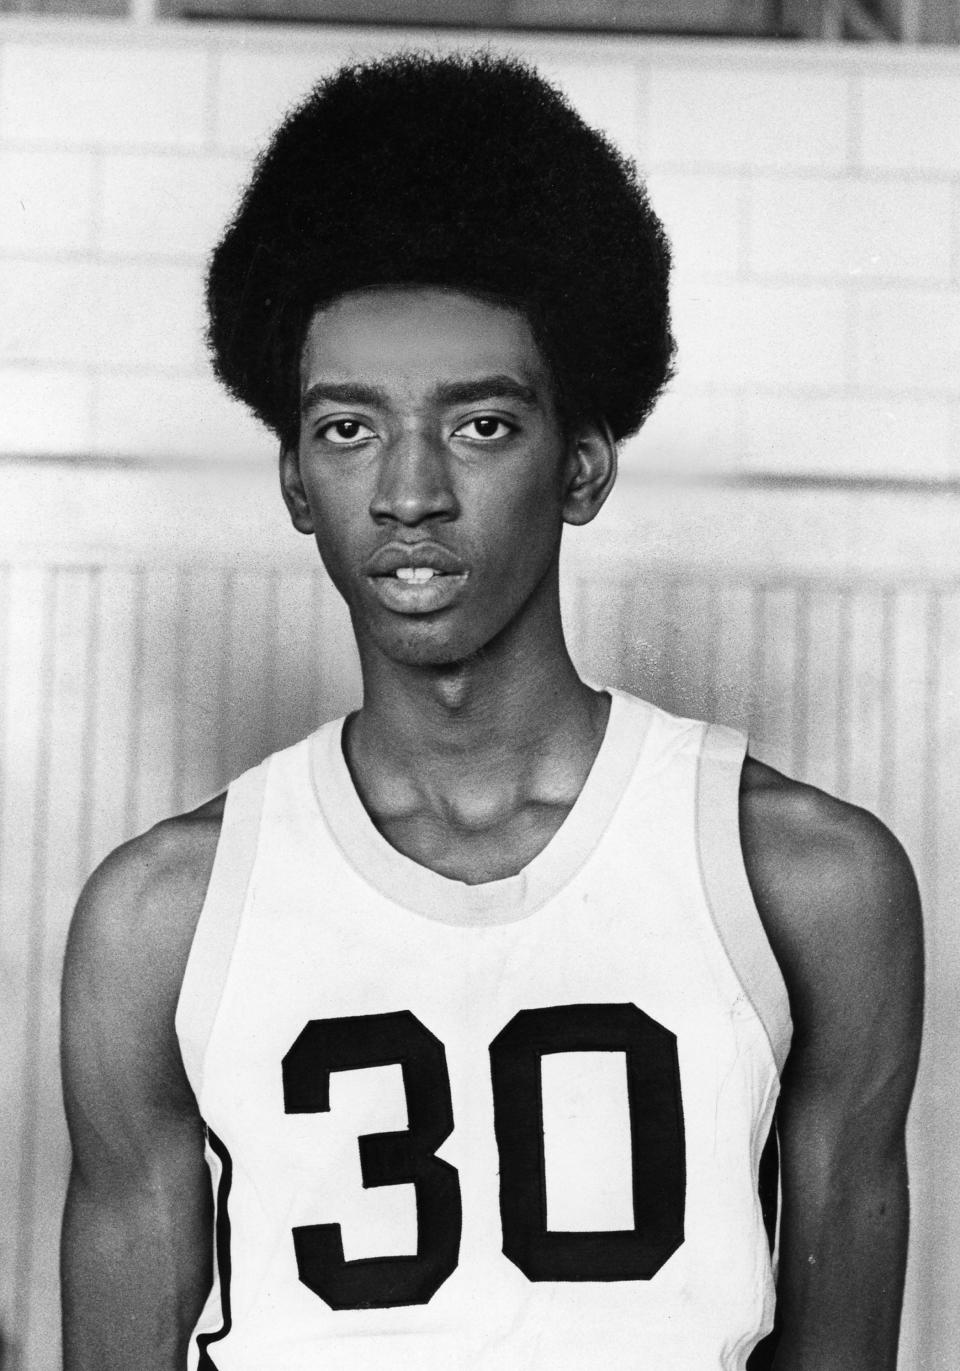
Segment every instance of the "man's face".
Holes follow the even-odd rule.
[[[457,292],[426,288],[376,288],[345,295],[316,313],[306,337],[301,362],[302,413],[298,451],[284,455],[284,488],[297,527],[314,533],[325,566],[349,606],[361,649],[371,644],[392,659],[415,664],[448,665],[478,652],[542,596],[558,555],[566,492],[576,461],[564,439],[553,398],[551,377],[523,315]]]

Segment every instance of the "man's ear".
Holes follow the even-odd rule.
[[[283,443],[280,448],[279,463],[280,484],[284,500],[294,526],[300,533],[309,534],[314,533],[314,523],[301,476],[298,451],[296,445]]]
[[[596,516],[613,486],[617,472],[617,448],[608,424],[598,419],[584,424],[576,431],[570,446],[567,484],[563,506],[563,521],[573,525],[587,524]]]

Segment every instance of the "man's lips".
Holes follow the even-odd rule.
[[[429,614],[448,607],[458,598],[469,576],[468,568],[455,554],[440,544],[427,540],[416,543],[391,542],[378,549],[365,564],[364,571],[376,597],[384,607],[396,613],[416,615]]]
[[[371,577],[394,577],[401,568],[423,568],[431,570],[437,575],[462,577],[467,575],[467,568],[458,557],[441,544],[429,541],[408,544],[393,542],[384,545],[371,556],[364,567],[364,573]]]

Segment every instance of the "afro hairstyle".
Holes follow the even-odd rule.
[[[669,246],[633,164],[579,117],[563,96],[525,62],[484,52],[438,56],[413,52],[340,68],[290,113],[258,160],[250,183],[210,262],[207,281],[208,337],[216,373],[286,444],[296,442],[299,425],[299,362],[306,331],[316,310],[351,290],[388,285],[429,285],[455,289],[523,311],[554,379],[557,407],[566,426],[584,419],[604,420],[619,440],[640,427],[670,375],[674,348],[668,309]]]

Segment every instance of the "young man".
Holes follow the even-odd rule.
[[[64,996],[65,1092],[74,1152],[63,1246],[66,1371],[401,1371],[630,1368],[665,1371],[774,1366],[777,1371],[878,1371],[894,1367],[908,1228],[904,1124],[915,1071],[921,1015],[921,940],[916,886],[902,849],[874,818],[744,758],[745,739],[582,682],[567,655],[559,614],[558,557],[562,526],[593,520],[614,482],[617,441],[642,423],[669,373],[668,246],[631,167],[526,67],[489,58],[406,57],[339,72],[281,127],[210,267],[211,339],[219,376],[279,434],[282,490],[295,528],[312,536],[351,613],[364,676],[363,707],[245,775],[223,796],[119,849],[93,877],[81,899],[68,950]],[[779,1093],[780,1215],[758,1198]]]

